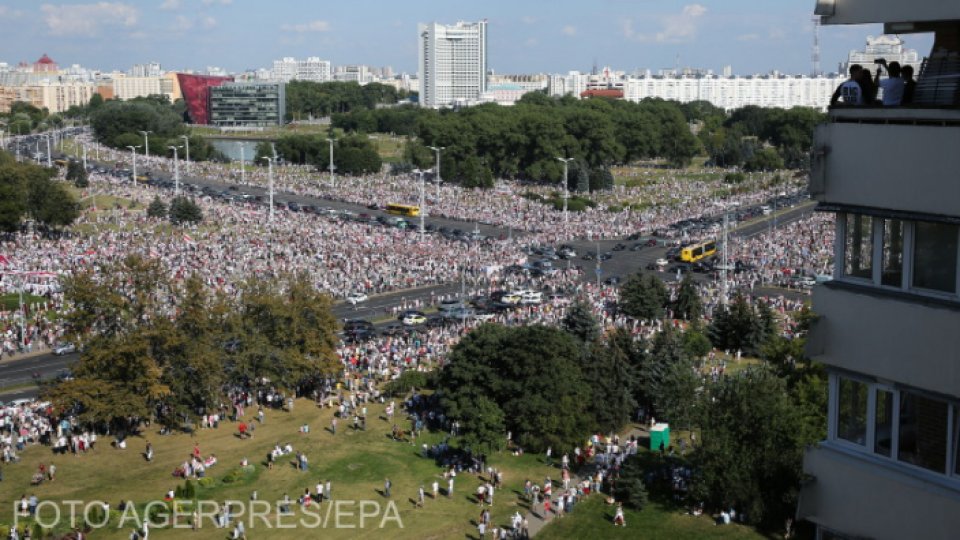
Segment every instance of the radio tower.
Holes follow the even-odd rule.
[[[815,15],[812,19],[814,26],[814,38],[812,54],[813,70],[812,76],[816,77],[821,76],[820,37],[820,17]]]

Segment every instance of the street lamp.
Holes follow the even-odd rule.
[[[84,173],[86,173],[87,169],[87,145],[83,143],[81,143],[82,151],[82,156]]]
[[[269,193],[269,220],[272,224],[274,213],[274,194],[273,165],[275,158],[267,157],[265,156],[261,158],[268,162]]]
[[[186,135],[181,135],[180,138],[184,140],[185,144],[186,156],[186,169],[189,170],[190,156],[189,137]]]
[[[146,131],[140,130],[142,131],[138,131],[144,136],[145,140],[145,155],[149,156],[149,140],[148,135],[152,133],[152,131]]]
[[[329,163],[330,181],[330,185],[332,189],[334,182],[334,172],[336,168],[334,164],[334,145],[335,139],[331,138],[326,138],[329,143]]]
[[[174,151],[174,162],[175,184],[175,196],[179,196],[179,174],[178,147],[174,146],[168,146],[168,148]]]
[[[574,160],[574,158],[563,158],[557,157],[558,160],[564,163],[564,192],[563,196],[564,202],[564,223],[566,224],[568,221],[568,200],[569,196],[568,185],[568,163]]]
[[[138,146],[126,146],[131,150],[132,156],[133,176],[133,180],[136,184],[137,174],[137,163],[136,159],[137,157],[136,150],[140,148],[139,144]]]
[[[47,167],[50,168],[52,167],[51,148],[51,138],[49,134],[45,134],[45,136],[47,147]]]
[[[423,241],[425,233],[425,224],[424,220],[425,216],[425,207],[424,209],[425,202],[424,197],[425,193],[424,174],[431,172],[430,168],[426,170],[416,169],[412,172],[419,174],[419,213],[420,219],[419,230],[421,243]]]
[[[245,163],[244,148],[243,143],[239,141],[235,143],[238,145],[240,152],[240,157],[241,179],[241,183],[245,185]]]
[[[427,147],[435,151],[436,155],[435,177],[436,185],[436,203],[439,204],[440,198],[441,168],[440,167],[440,155],[441,151],[445,149],[445,147],[437,147],[431,146]]]

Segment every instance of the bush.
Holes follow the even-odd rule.
[[[193,500],[196,496],[196,487],[194,481],[187,479],[184,486],[178,486],[175,490],[175,497],[179,499]]]
[[[423,388],[429,385],[429,377],[428,373],[410,370],[406,370],[396,379],[391,381],[384,386],[384,391],[388,396],[399,397],[405,395],[415,388]]]
[[[618,213],[622,211],[623,207],[619,205],[609,205],[606,210],[610,213]]]
[[[198,480],[199,487],[204,488],[208,488],[214,486],[216,482],[214,478],[210,477],[203,477]]]
[[[239,467],[232,470],[223,478],[223,483],[230,484],[236,483],[246,478],[250,474],[254,472],[254,467],[250,465],[243,467]]]
[[[641,510],[647,504],[648,498],[646,487],[642,479],[644,472],[639,459],[635,454],[624,461],[620,474],[620,478],[617,482],[614,491],[614,497],[621,502],[627,507],[637,510]]]
[[[170,205],[169,214],[170,221],[175,224],[188,223],[196,223],[202,221],[203,217],[202,212],[198,205],[193,201],[182,196],[173,199]]]
[[[167,215],[167,206],[158,198],[160,197],[155,197],[148,207],[147,212],[148,217],[157,218],[165,218]]]
[[[724,177],[724,182],[728,184],[738,184],[742,183],[745,179],[745,174],[737,172],[739,173],[727,173]]]

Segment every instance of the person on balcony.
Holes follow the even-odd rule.
[[[883,90],[882,105],[886,107],[896,106],[900,106],[903,98],[905,82],[901,75],[901,67],[899,63],[895,61],[888,65],[885,60],[879,59],[880,66],[885,66],[887,70],[887,78],[880,80],[882,68],[878,67],[874,82],[876,86]]]
[[[914,71],[913,66],[908,65],[901,68],[901,76],[904,81],[904,86],[903,97],[901,101],[901,105],[908,105],[913,103],[913,98],[916,86],[916,82],[913,77]]]
[[[861,86],[857,79],[860,74],[863,70],[862,66],[858,64],[852,64],[849,69],[850,78],[840,85],[833,94],[830,104],[834,106],[842,100],[845,105],[852,105],[859,106],[864,104],[863,93]]]

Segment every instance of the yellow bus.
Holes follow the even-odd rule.
[[[65,167],[68,165],[68,161],[64,159],[56,159],[58,160],[54,160],[54,164],[60,167]]]
[[[407,205],[391,203],[386,205],[386,213],[411,217],[414,216],[419,216],[420,212],[420,207],[413,205]]]
[[[709,241],[687,246],[681,249],[680,260],[686,262],[696,262],[714,255],[717,250],[715,241]]]

